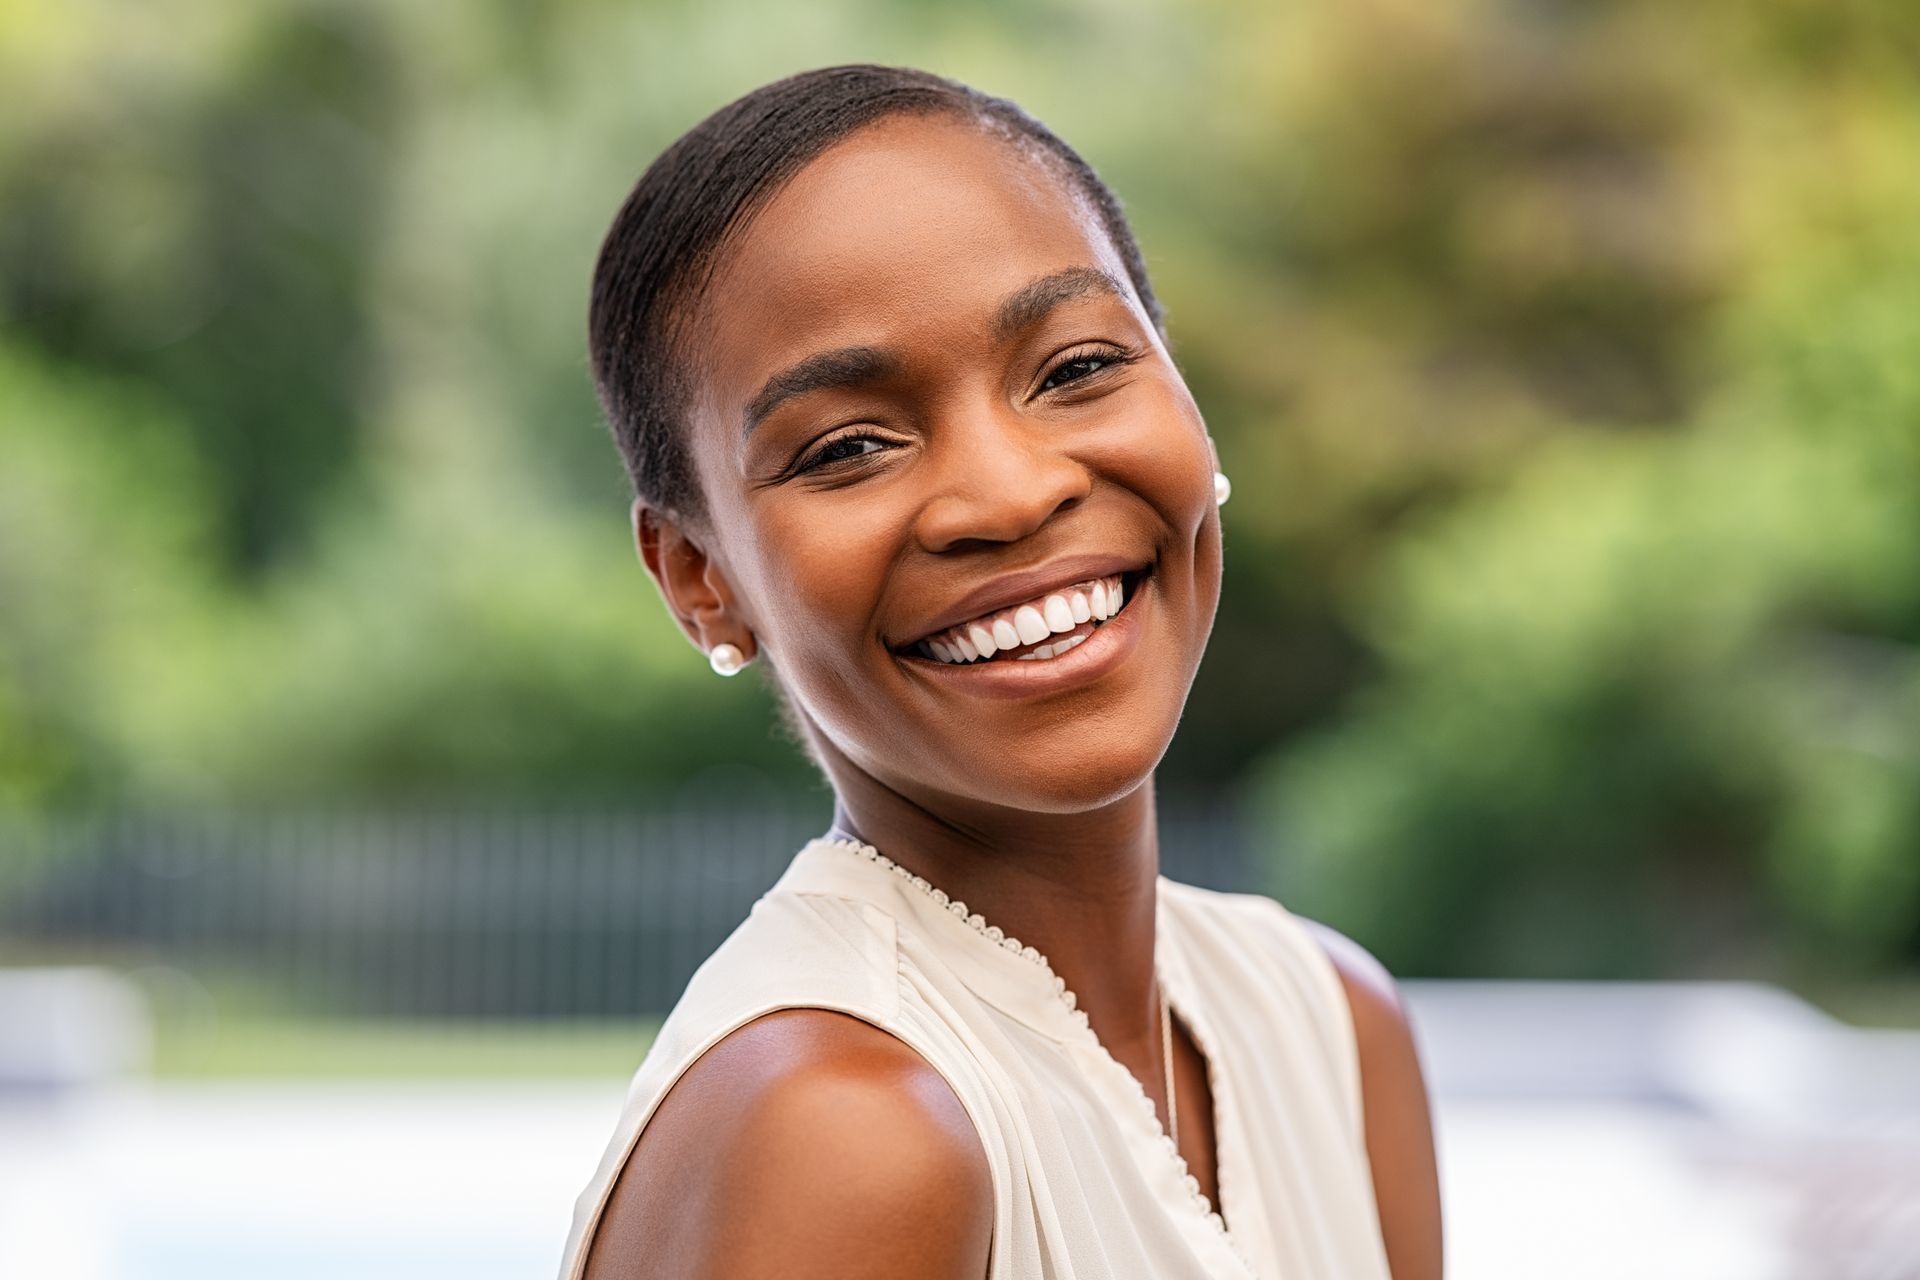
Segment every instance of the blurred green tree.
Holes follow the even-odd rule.
[[[1017,99],[1078,146],[1126,198],[1168,311],[1174,350],[1236,480],[1220,622],[1162,780],[1171,790],[1245,783],[1270,823],[1277,886],[1412,972],[1732,965],[1774,935],[1840,965],[1889,966],[1920,954],[1913,749],[1913,261],[1919,14],[1895,0],[1728,3],[1157,3],[1009,8],[836,0],[789,10],[755,4],[400,7],[359,0],[111,5],[0,8],[0,377],[0,802],[14,806],[629,795],[735,761],[792,786],[808,777],[751,683],[716,684],[663,615],[628,546],[623,478],[594,406],[581,352],[586,283],[603,226],[641,167],[677,134],[730,97],[798,68],[860,59],[921,64]]]
[[[1855,198],[1898,199],[1844,241],[1830,241],[1831,188],[1798,253],[1757,265],[1743,305],[1729,308],[1718,357],[1729,373],[1692,428],[1666,435],[1565,437],[1537,450],[1498,485],[1408,528],[1352,596],[1349,612],[1385,668],[1335,721],[1278,749],[1255,782],[1275,834],[1275,881],[1296,905],[1346,922],[1399,964],[1424,971],[1642,975],[1685,970],[1814,979],[1911,960],[1920,941],[1920,318],[1920,256],[1897,227],[1920,210],[1917,175],[1874,167]],[[1920,115],[1887,121],[1877,140],[1889,165],[1920,141]]]

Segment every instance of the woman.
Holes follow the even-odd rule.
[[[608,233],[594,280],[590,335],[596,384],[635,485],[634,532],[643,563],[684,631],[722,675],[757,665],[835,793],[834,818],[691,981],[642,1064],[605,1160],[580,1200],[562,1271],[568,1277],[966,1278],[1227,1277],[1428,1280],[1441,1274],[1439,1204],[1426,1095],[1411,1035],[1388,975],[1358,946],[1262,897],[1214,893],[1159,877],[1153,783],[1206,644],[1219,595],[1224,478],[1203,421],[1172,359],[1141,255],[1115,198],[1072,149],[1012,104],[917,70],[856,65],[798,74],[734,101],[675,142],[642,177]]]

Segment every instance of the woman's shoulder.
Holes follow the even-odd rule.
[[[1337,1077],[1356,1127],[1362,1122],[1364,1067],[1370,1049],[1382,1040],[1382,1021],[1396,1016],[1401,1006],[1389,972],[1363,946],[1331,926],[1297,912],[1276,898],[1258,893],[1215,890],[1167,880],[1162,891],[1178,928],[1182,951],[1208,985],[1246,1001],[1263,1000],[1279,1020],[1268,1032],[1297,1045],[1314,1044]]]
[[[897,920],[857,898],[776,889],[767,893],[692,975],[641,1062],[600,1169],[577,1203],[563,1276],[613,1277],[692,1274],[811,1275],[795,1259],[754,1253],[812,1221],[850,1224],[849,1246],[884,1229],[873,1212],[916,1223],[945,1204],[992,1208],[988,1165],[975,1125],[952,1085],[901,1018]],[[963,1211],[943,1220],[955,1235],[944,1242],[923,1237],[915,1247],[970,1258],[977,1219]],[[700,1252],[721,1235],[749,1252],[719,1260]],[[840,1259],[832,1231],[820,1239],[823,1260]]]
[[[1325,966],[1351,953],[1339,945],[1339,936],[1328,926],[1300,914],[1279,899],[1261,893],[1219,890],[1161,877],[1162,897],[1187,938],[1211,944],[1209,949],[1278,956],[1297,964],[1303,961],[1315,967]]]
[[[1241,945],[1251,942],[1327,966],[1344,981],[1377,993],[1393,993],[1392,978],[1385,966],[1361,944],[1328,924],[1300,913],[1277,898],[1260,893],[1217,890],[1162,877],[1162,892],[1178,918],[1190,926],[1188,933],[1208,932]]]
[[[1302,915],[1266,895],[1218,892],[1170,882],[1173,898],[1191,921],[1204,923],[1211,932],[1187,931],[1212,941],[1216,955],[1264,948],[1304,980],[1303,990],[1320,989],[1333,1033],[1326,1039],[1348,1093],[1367,1158],[1384,1240],[1394,1275],[1439,1276],[1441,1218],[1431,1105],[1417,1034],[1401,992],[1389,969],[1367,947],[1330,924]]]
[[[822,1008],[788,1008],[753,1018],[712,1045],[673,1084],[611,1189],[580,1268],[587,1280],[706,1274],[786,1277],[896,1275],[977,1277],[984,1274],[993,1218],[991,1170],[973,1123],[942,1075],[902,1040],[860,1019]]]
[[[1395,1023],[1404,1029],[1408,1018],[1402,996],[1390,970],[1365,946],[1329,923],[1301,914],[1274,897],[1258,893],[1218,891],[1167,880],[1169,897],[1189,923],[1203,925],[1188,934],[1212,940],[1216,948],[1222,945],[1245,949],[1249,944],[1302,966],[1325,987],[1335,981],[1361,1041],[1378,1038]]]
[[[828,998],[854,1006],[851,1011],[880,1022],[891,1018],[897,1003],[898,923],[892,916],[868,903],[847,897],[791,892],[776,887],[756,900],[748,915],[692,974],[668,1021],[797,1000]]]

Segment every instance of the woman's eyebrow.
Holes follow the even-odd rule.
[[[743,436],[750,436],[757,426],[787,399],[819,390],[856,386],[898,374],[903,364],[897,353],[883,348],[853,346],[813,354],[771,376],[746,407],[743,418]],[[1003,342],[1037,323],[1062,303],[1092,294],[1105,293],[1126,301],[1131,297],[1126,287],[1106,269],[1076,264],[1033,279],[1007,296],[996,310],[992,330],[996,342]]]
[[[746,406],[742,434],[749,436],[762,421],[787,399],[818,390],[854,386],[897,374],[901,364],[898,355],[883,349],[864,346],[854,346],[816,353],[773,375]]]
[[[998,308],[993,328],[995,340],[1003,342],[1040,321],[1056,307],[1068,301],[1094,293],[1109,293],[1124,302],[1130,299],[1129,290],[1107,270],[1091,266],[1075,265],[1036,278],[1009,295]]]

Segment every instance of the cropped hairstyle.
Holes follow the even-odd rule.
[[[590,362],[598,396],[637,497],[650,507],[699,527],[709,516],[692,464],[686,421],[694,356],[681,343],[691,308],[684,306],[712,279],[726,243],[809,161],[865,125],[896,115],[945,116],[976,125],[1048,165],[1091,206],[1116,250],[1153,325],[1164,336],[1163,315],[1132,231],[1115,196],[1077,152],[1013,102],[922,70],[869,64],[851,64],[806,71],[763,86],[717,110],[675,141],[643,173],[616,216],[602,246],[593,277],[589,321]]]

